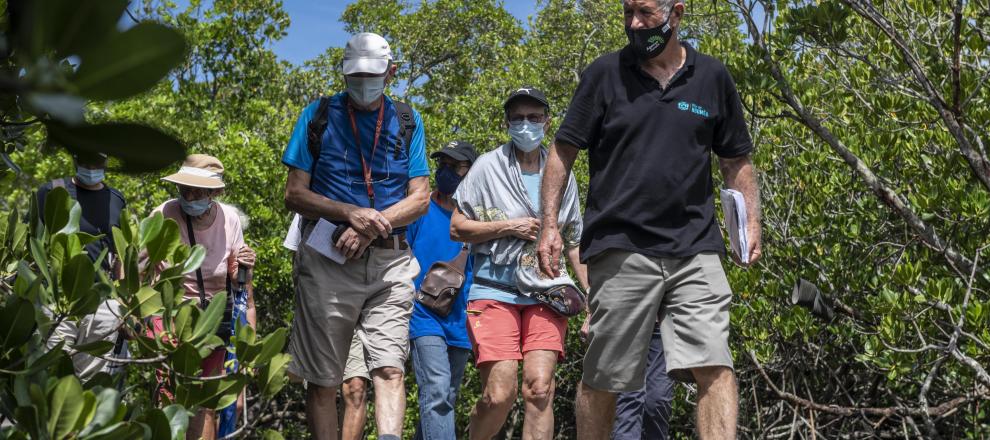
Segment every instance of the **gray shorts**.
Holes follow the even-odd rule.
[[[584,360],[583,382],[594,388],[614,392],[628,392],[640,389],[644,383],[644,374],[652,331],[658,316],[669,377],[685,382],[694,382],[691,368],[717,366],[732,367],[732,359],[728,344],[729,326],[729,306],[732,294],[718,255],[710,252],[684,258],[659,258],[613,249],[594,256],[587,262],[591,287],[589,305],[591,316],[588,350]]]
[[[345,366],[355,336],[363,342],[367,369],[372,370],[384,367],[394,367],[404,371],[404,364],[409,351],[408,326],[413,307],[414,287],[413,280],[421,269],[410,251],[370,247],[364,256],[338,264],[318,253],[305,244],[300,244],[295,255],[293,269],[295,292],[295,313],[287,352],[293,356],[287,371],[315,385],[325,387],[337,387],[343,382]],[[301,243],[305,242],[312,229],[312,222],[303,229]]]

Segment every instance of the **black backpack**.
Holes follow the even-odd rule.
[[[319,100],[316,116],[309,123],[307,129],[307,146],[313,160],[312,168],[310,172],[311,176],[315,170],[319,158],[322,145],[322,134],[326,129],[328,122],[328,110],[331,97],[323,96]],[[399,154],[399,148],[403,147],[409,150],[412,137],[416,127],[416,123],[412,112],[412,108],[406,103],[399,101],[393,101],[400,124],[400,129],[399,136],[403,146],[398,146],[394,149],[393,153],[397,158]]]

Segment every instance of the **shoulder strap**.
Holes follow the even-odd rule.
[[[322,145],[322,137],[328,123],[328,111],[330,98],[325,96],[319,97],[318,105],[315,117],[309,121],[307,129],[307,146],[312,158],[312,167],[309,173],[312,175],[319,158]]]
[[[393,101],[400,124],[400,135],[407,150],[411,147],[411,140],[417,126],[416,123],[411,106],[405,102],[397,101]]]
[[[201,268],[197,268],[196,271],[197,285],[199,289],[200,307],[202,308],[206,307],[205,287]],[[196,244],[195,236],[191,219],[188,214],[182,213],[185,219],[185,223],[186,223],[189,241],[191,246],[195,246]]]
[[[457,269],[463,274],[465,273],[465,268],[467,259],[469,252],[469,248],[467,244],[464,244],[461,250],[457,256],[450,263],[453,267]]]

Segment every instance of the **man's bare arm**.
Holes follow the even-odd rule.
[[[286,185],[285,198],[286,208],[310,219],[322,218],[333,221],[344,222],[348,221],[348,213],[359,207],[352,205],[335,201],[314,192],[310,188],[311,175],[301,169],[290,168]]]
[[[574,162],[579,151],[577,147],[566,143],[556,142],[551,147],[545,167],[541,185],[541,203],[543,218],[541,236],[537,247],[540,267],[544,273],[555,277],[559,275],[559,269],[555,262],[559,261],[563,245],[557,226],[561,201]]]
[[[543,214],[543,225],[551,226],[556,228],[563,193],[579,150],[570,144],[555,142],[550,149],[545,168],[544,175],[542,179],[540,195]]]
[[[588,277],[587,266],[580,261],[580,252],[577,246],[570,248],[566,251],[567,258],[577,277],[579,284],[584,291],[588,292],[590,288]]]
[[[761,254],[761,240],[762,236],[761,219],[761,205],[758,181],[756,175],[756,170],[749,155],[735,158],[719,158],[719,167],[728,188],[736,190],[743,194],[747,209],[747,234],[750,244],[750,265],[754,264]]]
[[[423,176],[410,179],[408,186],[407,196],[399,202],[383,211],[382,214],[393,227],[405,226],[413,222],[427,212],[429,205],[430,190],[428,177]]]
[[[331,221],[346,222],[362,234],[370,238],[378,236],[385,237],[391,233],[392,227],[389,221],[378,211],[332,200],[314,192],[310,188],[310,174],[302,170],[290,168],[286,185],[285,200],[286,207],[290,210],[296,212],[309,219],[323,218]]]

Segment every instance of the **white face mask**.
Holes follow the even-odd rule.
[[[368,106],[379,99],[383,95],[385,88],[385,76],[365,77],[345,76],[346,88],[348,96],[358,104],[362,106]]]
[[[536,124],[525,120],[518,122],[509,124],[508,132],[515,146],[524,152],[530,152],[539,147],[544,137],[544,124]]]
[[[91,169],[80,166],[77,165],[77,172],[75,177],[81,184],[91,186],[101,183],[105,177],[105,173],[104,169]]]

